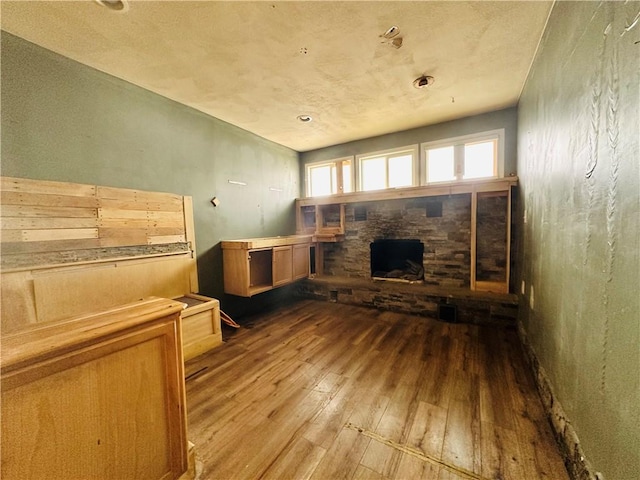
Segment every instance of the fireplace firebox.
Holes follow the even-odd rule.
[[[380,239],[370,243],[370,253],[371,275],[374,279],[392,279],[406,281],[422,281],[424,277],[423,257],[424,249],[424,245],[420,240],[414,239]]]

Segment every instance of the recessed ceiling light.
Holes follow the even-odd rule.
[[[312,121],[313,120],[311,116],[302,114],[304,115],[301,115],[297,116],[297,118],[300,122],[307,123]]]
[[[103,6],[112,11],[119,12],[125,12],[129,9],[129,5],[128,0],[93,0],[97,3],[102,6]]]
[[[434,77],[426,75],[422,75],[414,80],[413,85],[414,87],[418,89],[426,87],[433,84],[435,80]]]

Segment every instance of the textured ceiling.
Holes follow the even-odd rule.
[[[302,151],[445,121],[516,105],[553,2],[448,2],[413,2],[391,1],[365,2],[302,2],[131,1],[127,13],[112,12],[90,0],[74,1],[1,1],[1,28],[19,37],[211,115],[273,141]],[[397,49],[379,36],[393,25],[399,27],[403,45]],[[423,89],[413,88],[413,80],[424,73],[435,77],[435,84]],[[312,116],[314,121],[304,124],[295,118],[302,113]]]

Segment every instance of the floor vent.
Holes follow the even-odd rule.
[[[437,315],[438,320],[440,320],[451,323],[457,323],[457,307],[454,305],[442,304],[438,304]]]

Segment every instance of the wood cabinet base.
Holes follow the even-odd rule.
[[[71,479],[90,478],[113,479],[178,479],[187,469],[186,409],[180,321],[181,304],[170,300],[154,298],[119,307],[100,314],[79,317],[60,323],[6,336],[2,339],[1,388],[2,451],[1,476],[7,479]]]

